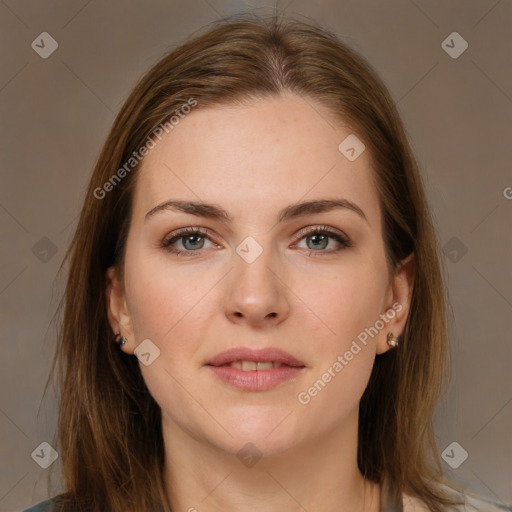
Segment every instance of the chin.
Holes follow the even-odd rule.
[[[304,432],[297,432],[293,414],[287,417],[289,411],[282,407],[264,411],[262,407],[245,406],[241,408],[233,409],[231,413],[218,418],[219,423],[226,426],[226,430],[230,433],[217,438],[211,438],[211,430],[208,434],[210,442],[222,450],[236,456],[245,446],[250,451],[254,445],[254,452],[259,452],[266,457],[277,456],[289,450],[305,439],[302,439]]]
[[[250,464],[245,463],[248,457],[253,457],[258,459],[262,457],[268,458],[273,457],[278,457],[296,446],[295,439],[288,434],[282,436],[280,435],[265,437],[266,434],[259,437],[254,436],[239,436],[234,433],[232,438],[225,437],[221,440],[217,439],[210,440],[217,448],[223,452],[236,457],[244,464],[250,467]]]

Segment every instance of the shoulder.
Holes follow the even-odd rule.
[[[54,512],[55,510],[55,506],[56,498],[53,498],[46,500],[39,503],[29,508],[22,511],[23,512]]]
[[[424,502],[418,498],[410,496],[406,494],[403,494],[403,512],[430,512],[428,508]]]
[[[441,490],[458,500],[463,502],[463,504],[447,507],[445,512],[512,512],[512,506],[499,503],[473,494],[468,491],[459,491],[446,485],[442,485]],[[418,498],[403,494],[403,512],[431,512],[426,504]]]
[[[466,503],[465,508],[460,508],[461,511],[468,512],[497,512],[512,511],[512,505],[501,504],[495,501],[488,500],[478,496],[470,495],[469,492],[466,496]]]

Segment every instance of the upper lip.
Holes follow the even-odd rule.
[[[209,360],[205,365],[217,366],[221,366],[232,362],[239,361],[268,362],[273,362],[295,367],[302,367],[306,365],[293,356],[292,355],[277,348],[271,347],[259,349],[253,349],[246,347],[239,347],[220,352]]]

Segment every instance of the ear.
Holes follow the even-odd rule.
[[[108,319],[111,327],[115,333],[119,333],[126,339],[126,343],[120,348],[126,353],[133,354],[135,347],[132,322],[125,298],[123,281],[119,278],[117,269],[113,266],[110,266],[105,273],[106,283],[106,298]]]
[[[393,277],[390,282],[386,295],[385,310],[383,314],[386,324],[379,334],[377,342],[377,354],[382,354],[391,348],[387,342],[387,337],[388,333],[393,333],[396,339],[403,333],[409,313],[414,281],[415,267],[414,252],[398,264]]]

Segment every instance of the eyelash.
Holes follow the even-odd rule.
[[[307,236],[318,235],[325,235],[335,240],[342,246],[338,249],[324,250],[313,250],[309,249],[309,253],[321,256],[327,254],[331,254],[353,246],[352,242],[346,237],[326,226],[317,226],[312,228],[308,227],[304,228],[297,233],[296,243]],[[194,251],[185,251],[171,247],[175,242],[185,237],[198,235],[208,239],[214,243],[209,231],[203,228],[188,227],[177,231],[169,237],[164,239],[161,247],[178,256],[187,257],[193,257],[193,254],[201,251],[201,249]]]

